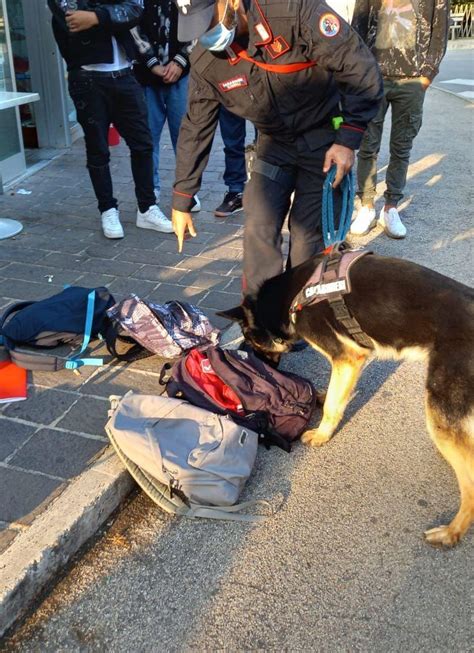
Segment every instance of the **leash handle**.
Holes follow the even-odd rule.
[[[337,168],[334,164],[327,174],[323,187],[322,208],[322,225],[323,237],[325,248],[331,247],[337,242],[343,241],[346,237],[350,227],[351,220],[354,204],[355,192],[353,176],[352,170],[344,176],[341,182],[342,200],[341,214],[339,219],[337,233],[334,224],[334,218],[333,183],[337,172]]]

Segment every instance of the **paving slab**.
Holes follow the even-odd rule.
[[[90,438],[64,431],[42,428],[36,432],[20,450],[8,460],[10,465],[39,472],[64,479],[71,478],[82,472],[87,463],[100,451],[104,448],[104,440]]]
[[[40,510],[44,502],[48,500],[51,494],[61,486],[62,480],[58,478],[54,478],[41,474],[32,473],[31,471],[1,465],[0,470],[0,495],[2,499],[0,510],[0,520],[9,523],[26,523],[30,522],[34,513]]]
[[[36,429],[35,425],[31,425],[20,423],[14,420],[4,419],[0,419],[0,461],[4,461],[8,456],[12,454],[24,444],[34,433]]]

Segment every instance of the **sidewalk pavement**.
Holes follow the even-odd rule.
[[[95,200],[85,166],[85,154],[82,139],[61,157],[17,186],[32,192],[28,196],[9,189],[1,198],[3,215],[22,220],[25,229],[17,237],[0,242],[0,313],[12,302],[40,299],[61,291],[65,283],[90,287],[107,286],[117,300],[132,292],[159,303],[178,298],[199,304],[207,314],[239,303],[243,213],[221,221],[215,219],[211,210],[220,203],[226,189],[222,180],[224,165],[222,140],[217,136],[200,197],[204,208],[196,218],[199,228],[198,236],[185,244],[185,254],[178,254],[175,236],[135,228],[136,211],[128,150],[123,143],[112,150],[112,174],[126,236],[122,241],[104,239]],[[27,401],[0,405],[0,608],[0,634],[20,614],[60,565],[66,561],[120,502],[132,486],[113,456],[101,455],[108,441],[104,432],[110,394],[123,394],[129,390],[159,393],[160,358],[152,357],[130,365],[113,364],[100,368],[83,368],[78,375],[68,370],[54,373],[30,372]],[[168,211],[174,170],[174,157],[168,135],[164,135],[161,165],[163,208]],[[104,345],[94,348],[94,354],[109,357]],[[90,471],[85,482],[83,472]]]

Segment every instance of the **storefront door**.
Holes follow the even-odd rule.
[[[25,148],[63,148],[71,145],[71,136],[75,123],[75,114],[68,95],[64,64],[53,37],[51,26],[51,14],[45,1],[31,0],[4,0],[8,11],[10,35],[16,84],[19,91],[33,91],[40,94],[40,101],[32,105],[25,105],[21,110],[22,134]]]
[[[8,108],[0,111],[0,176],[4,183],[19,175],[25,168],[25,161],[18,108]],[[5,4],[5,0],[0,0],[0,91],[17,91],[14,73],[8,18]]]
[[[27,160],[34,164],[39,160],[51,158],[58,148],[67,148],[80,133],[76,120],[74,108],[67,91],[67,81],[64,63],[54,40],[51,27],[51,14],[45,1],[35,0],[0,0],[0,91],[36,92],[41,96],[38,102],[0,111],[0,176],[5,184],[23,173],[26,169],[25,149],[27,153]]]

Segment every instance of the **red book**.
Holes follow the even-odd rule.
[[[27,395],[27,370],[19,367],[13,363],[8,361],[0,362],[0,403],[6,403],[14,401],[18,401],[26,399]]]

